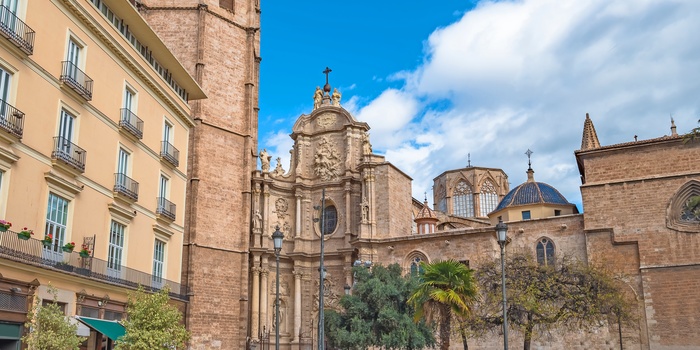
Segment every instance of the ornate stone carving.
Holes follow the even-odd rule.
[[[330,274],[327,274],[324,280],[324,308],[338,309],[339,307],[338,302],[340,298],[338,294],[335,290],[336,283],[330,278]],[[316,279],[315,284],[314,303],[313,308],[314,312],[319,310],[319,281],[320,280]]]
[[[276,163],[277,161],[276,167],[273,172],[273,175],[278,176],[284,175],[285,172],[282,166],[280,157],[277,157],[276,159]]]
[[[322,102],[323,97],[323,93],[319,86],[317,86],[313,96],[314,104],[313,108],[314,110],[320,107]]]
[[[325,114],[317,118],[317,122],[316,122],[318,126],[324,129],[328,128],[328,127],[333,125],[336,121],[336,116],[332,114]]]
[[[372,146],[369,140],[369,133],[365,132],[362,136],[362,149],[363,155],[367,155],[372,154]]]
[[[282,198],[278,198],[275,202],[275,205],[276,213],[279,219],[283,219],[287,216],[288,204],[286,199]]]
[[[335,148],[326,136],[321,139],[319,146],[314,157],[314,173],[323,180],[326,181],[336,180],[339,176],[340,170],[339,168],[340,160],[337,150]]]
[[[369,205],[368,201],[366,197],[364,197],[361,204],[361,208],[362,218],[361,217],[362,223],[368,223],[369,217]]]
[[[256,230],[260,229],[262,226],[262,217],[259,210],[255,210],[253,217],[253,229]]]

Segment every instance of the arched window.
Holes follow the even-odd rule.
[[[485,217],[497,207],[498,201],[498,195],[495,188],[493,184],[490,180],[486,180],[481,187],[480,196],[480,216]]]
[[[332,234],[336,230],[337,224],[337,215],[338,215],[336,207],[332,205],[330,205],[325,208],[324,213],[324,221],[323,226],[324,224],[323,234],[326,235]]]
[[[438,189],[438,196],[437,210],[446,213],[447,211],[446,194],[446,190],[444,186],[440,185]]]
[[[421,262],[428,262],[426,257],[422,254],[422,253],[415,251],[408,255],[408,261],[409,269],[411,274],[422,274],[423,270],[421,266]]]
[[[536,248],[537,258],[538,265],[553,266],[555,257],[555,251],[554,246],[551,240],[547,238],[543,238],[538,241]]]
[[[473,195],[472,191],[471,186],[462,180],[458,182],[458,183],[453,194],[454,202],[453,214],[457,216],[464,217],[474,217],[474,206]]]

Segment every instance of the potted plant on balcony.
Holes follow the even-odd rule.
[[[45,247],[50,247],[53,241],[53,238],[51,234],[46,234],[42,242]]]
[[[79,253],[80,257],[85,258],[91,257],[90,256],[91,252],[89,249],[87,244],[83,244]]]
[[[62,248],[63,251],[69,253],[73,252],[73,251],[75,247],[75,243],[73,242],[69,242],[71,243],[66,243]]]
[[[12,225],[9,221],[1,220],[0,221],[0,232],[4,232],[8,230]]]
[[[24,227],[21,231],[17,233],[19,239],[26,240],[27,240],[34,234],[33,231],[34,230],[31,230],[26,227]]]

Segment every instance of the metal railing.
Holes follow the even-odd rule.
[[[86,151],[63,137],[57,136],[54,139],[54,147],[51,156],[54,159],[59,160],[80,171],[81,173],[85,171]]]
[[[35,33],[28,25],[17,17],[10,9],[5,6],[0,6],[0,34],[6,38],[28,55],[33,54],[33,49]]]
[[[139,183],[124,174],[120,173],[115,173],[115,179],[114,192],[121,194],[136,201],[138,200]]]
[[[176,217],[176,205],[163,197],[157,197],[157,207],[156,214],[164,216],[174,221]]]
[[[143,135],[143,127],[144,123],[138,116],[126,108],[121,108],[121,116],[119,126],[130,132],[131,134],[135,135],[138,139],[142,139]]]
[[[23,135],[23,130],[24,118],[25,114],[3,100],[0,100],[0,128],[1,128],[21,139]]]
[[[60,80],[77,92],[77,93],[88,101],[92,99],[93,80],[81,70],[76,65],[69,61],[63,61],[62,73],[60,77]]]
[[[179,166],[179,150],[174,147],[173,145],[166,141],[161,141],[161,151],[160,156],[172,164],[176,167]]]
[[[170,297],[188,301],[188,292],[186,286],[176,282],[164,279],[133,269],[120,265],[118,276],[109,271],[107,261],[92,257],[81,257],[77,251],[66,252],[56,243],[45,248],[42,241],[35,239],[23,240],[18,238],[17,231],[0,232],[0,258],[7,259],[40,267],[55,269],[101,281],[135,289],[142,285],[146,290],[155,291],[162,289],[167,285],[170,289]]]

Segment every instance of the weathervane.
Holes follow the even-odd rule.
[[[529,149],[524,153],[527,155],[528,159],[528,170],[531,170],[531,156],[534,152]]]
[[[467,167],[471,167],[470,154],[469,152],[468,154],[468,163]]]

